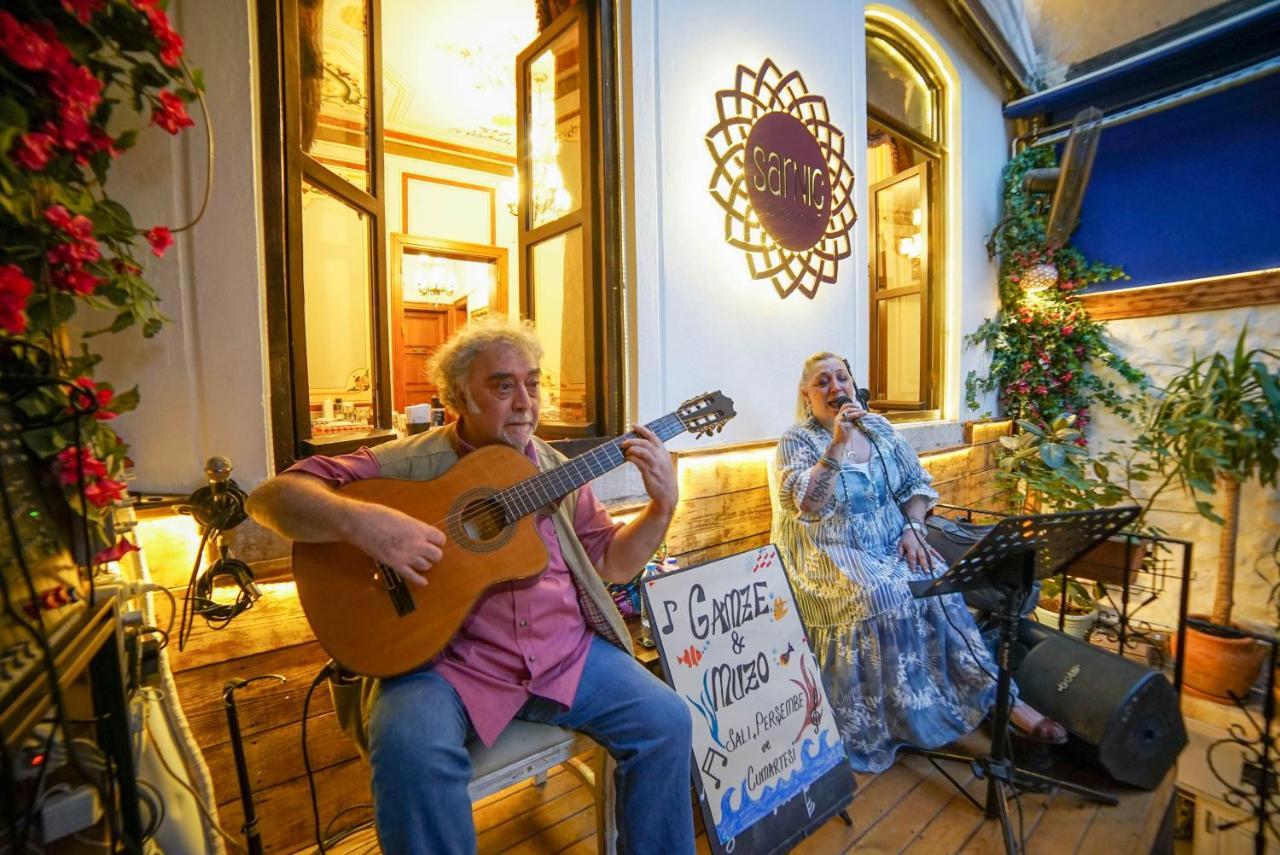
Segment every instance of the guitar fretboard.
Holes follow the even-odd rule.
[[[497,493],[491,498],[501,503],[509,524],[548,505],[603,474],[623,464],[625,460],[620,443],[635,434],[629,433],[578,456],[560,466],[541,473]],[[673,413],[646,425],[664,442],[685,430],[678,417]]]

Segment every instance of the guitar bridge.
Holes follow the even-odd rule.
[[[395,571],[383,564],[379,564],[380,575],[398,617],[405,617],[417,608],[405,582]]]

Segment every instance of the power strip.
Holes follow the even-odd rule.
[[[103,818],[103,807],[99,792],[95,787],[86,784],[66,792],[53,793],[46,797],[40,811],[41,832],[43,840],[47,843],[93,826]]]

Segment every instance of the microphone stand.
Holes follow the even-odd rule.
[[[223,701],[227,717],[242,803],[244,821],[241,829],[245,836],[249,855],[263,855],[263,848],[253,798],[253,793],[242,741],[234,695],[236,690],[258,681],[271,680],[283,683],[287,681],[282,675],[268,674],[245,679],[233,679],[224,686]]]

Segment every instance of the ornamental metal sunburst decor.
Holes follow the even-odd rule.
[[[851,254],[849,232],[857,217],[851,198],[854,175],[844,156],[845,135],[831,124],[825,98],[809,92],[798,70],[784,74],[770,58],[756,70],[738,65],[733,88],[716,92],[718,123],[706,133],[706,143],[716,165],[708,189],[725,213],[725,241],[744,251],[752,279],[770,280],[782,299],[797,291],[812,299],[821,283],[835,281],[838,262]]]

